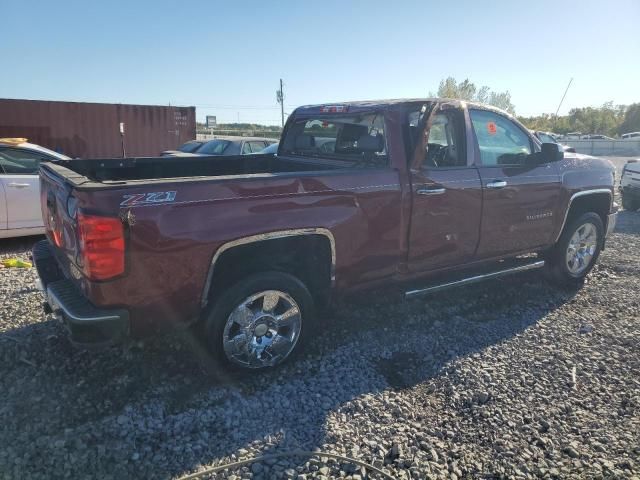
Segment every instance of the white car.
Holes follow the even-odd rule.
[[[44,230],[40,204],[38,171],[40,162],[49,161],[68,160],[69,157],[37,145],[28,143],[25,138],[0,138],[0,238],[4,238],[42,234]]]
[[[630,132],[628,133],[622,134],[621,137],[623,139],[636,139],[640,138],[640,132]]]
[[[622,197],[622,203],[625,210],[634,211],[640,209],[640,160],[634,159],[627,162],[623,168],[620,184],[620,188]]]

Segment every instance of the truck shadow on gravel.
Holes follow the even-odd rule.
[[[68,344],[61,326],[50,319],[0,334],[0,385],[4,393],[0,409],[6,419],[0,445],[10,445],[17,433],[40,448],[36,456],[23,459],[24,474],[38,470],[37,455],[50,455],[64,463],[62,453],[78,455],[72,470],[77,474],[91,468],[98,477],[105,474],[151,478],[182,474],[241,453],[250,456],[299,449],[322,449],[345,441],[336,429],[351,412],[350,403],[363,396],[375,396],[387,391],[426,388],[438,392],[438,379],[459,357],[466,357],[518,335],[549,313],[572,299],[574,292],[559,291],[547,285],[538,273],[529,273],[403,303],[395,293],[371,293],[337,305],[332,313],[321,319],[320,333],[309,342],[300,358],[268,374],[238,375],[204,372],[195,350],[198,341],[186,333],[152,339],[144,348],[116,348],[100,352],[77,351]],[[265,465],[253,479],[282,474],[282,464]],[[308,459],[301,458],[288,466],[304,465]],[[360,452],[365,458],[375,453]]]

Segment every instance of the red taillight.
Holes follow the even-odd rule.
[[[82,259],[84,273],[90,280],[104,280],[122,274],[125,268],[125,246],[123,225],[119,218],[95,216],[78,213],[77,218],[80,254]]]

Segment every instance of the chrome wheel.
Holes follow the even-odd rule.
[[[598,243],[598,231],[595,225],[591,223],[585,223],[577,228],[569,241],[566,253],[566,263],[569,272],[574,275],[578,275],[585,271],[590,265],[596,252]]]
[[[273,366],[283,361],[293,350],[301,334],[302,322],[301,310],[296,302],[291,296],[284,292],[276,290],[267,290],[252,295],[239,304],[228,317],[225,324],[223,336],[223,347],[227,359],[233,363],[246,368],[261,368]]]

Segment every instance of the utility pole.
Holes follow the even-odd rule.
[[[571,78],[567,86],[560,102],[556,111],[553,124],[554,128],[557,120],[559,111],[568,91],[568,90],[572,83],[573,79],[574,78]]]
[[[280,81],[280,89],[276,91],[277,102],[281,105],[281,119],[282,127],[284,127],[284,101],[283,82],[281,78]]]

